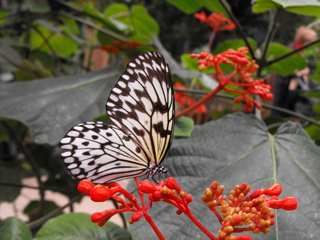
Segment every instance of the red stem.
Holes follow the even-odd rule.
[[[224,88],[224,85],[219,84],[219,86],[206,95],[201,99],[187,108],[176,114],[176,118],[180,117],[192,111],[210,99],[214,96],[215,96],[217,92],[218,92]]]
[[[198,228],[204,232],[209,238],[209,239],[214,240],[219,240],[211,234],[202,224],[198,221],[190,211],[189,210],[186,214],[195,224]]]
[[[218,212],[217,211],[215,207],[210,207],[212,208],[209,208],[215,215],[219,221],[220,223],[221,225],[223,220],[222,218]]]
[[[216,34],[216,30],[214,29],[213,29],[211,34],[210,37],[207,47],[208,49],[208,51],[210,51],[212,44],[214,40]]]
[[[143,192],[142,194],[142,192],[138,190],[138,193],[140,197],[141,201],[142,208],[143,207],[145,207],[144,194]],[[140,182],[138,178],[136,177],[135,176],[134,180],[137,186],[138,189]]]
[[[165,240],[164,236],[162,234],[157,227],[153,221],[151,216],[146,212],[144,212],[144,216],[146,220],[150,225],[160,240]]]

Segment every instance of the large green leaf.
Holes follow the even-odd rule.
[[[16,217],[10,217],[1,222],[0,220],[0,239],[7,240],[32,240],[32,236],[30,231],[27,225],[23,221]]]
[[[71,34],[63,34],[63,31],[58,27],[53,26],[52,23],[48,22],[44,20],[39,20],[32,23],[33,27],[30,31],[30,38],[31,50],[40,50],[47,53],[51,53],[53,51],[62,56],[67,57],[74,53],[79,47],[78,42],[69,36]],[[66,32],[67,24],[64,28],[64,32]],[[28,36],[23,34],[22,39]]]
[[[34,80],[27,82],[17,82],[0,84],[0,112],[1,116],[18,120],[30,128],[32,135],[37,143],[43,143],[56,144],[72,126],[83,121],[87,121],[104,112],[104,103],[112,87],[113,87],[119,76],[118,68],[120,64],[121,60],[119,59],[106,68],[88,73],[84,75],[59,77]]]
[[[66,240],[64,239],[73,240],[130,240],[131,236],[128,231],[110,222],[109,222],[103,227],[99,227],[96,223],[92,223],[90,219],[90,215],[83,213],[72,213],[68,214],[65,214],[52,219],[45,223],[41,229],[37,232],[35,240]]]
[[[275,72],[281,75],[287,75],[292,73],[296,70],[300,70],[306,68],[307,64],[305,60],[299,53],[296,53],[292,55],[274,63],[268,67],[264,68],[264,70],[268,70],[270,72]],[[291,49],[283,45],[276,43],[271,43],[269,47],[269,50],[267,56],[267,60],[270,61],[276,58],[288,53],[292,51]]]
[[[305,1],[297,0],[256,0],[253,5],[253,12],[258,13],[259,13],[271,10],[275,8],[283,8],[288,11],[299,14],[311,16],[319,16],[320,14],[320,2],[316,0],[303,0]]]
[[[21,184],[21,180],[18,176],[17,178],[18,168],[13,165],[15,164],[9,163],[1,163],[0,166],[0,181],[3,182],[13,183],[17,184]],[[20,187],[4,186],[6,185],[2,186],[1,185],[0,198],[0,202],[4,201],[8,202],[12,202],[19,196],[21,189]]]
[[[214,215],[200,199],[203,192],[214,180],[225,186],[226,194],[236,185],[245,182],[251,186],[252,191],[256,189],[267,188],[274,183],[280,183],[283,187],[283,193],[278,197],[294,196],[299,202],[299,208],[294,211],[288,211],[280,210],[276,211],[275,225],[268,234],[260,234],[252,235],[254,240],[267,239],[281,240],[304,239],[318,239],[320,232],[318,217],[320,210],[318,205],[320,200],[320,148],[316,146],[299,124],[289,122],[282,125],[274,135],[269,134],[266,124],[252,116],[239,113],[229,115],[217,121],[212,121],[201,126],[196,126],[190,138],[174,140],[168,157],[163,163],[186,192],[192,194],[194,201],[189,205],[193,213],[200,222],[215,235],[221,226]],[[174,207],[166,203],[158,202],[153,204],[150,213],[157,226],[167,239],[208,239],[185,215],[177,215]],[[141,220],[130,226],[136,239],[156,239],[155,235],[146,221]]]
[[[226,12],[220,3],[219,0],[207,0],[195,1],[175,0],[168,0],[166,1],[188,14],[191,14],[196,12],[203,7],[204,7],[213,12],[224,13],[222,14],[227,15]],[[225,1],[226,6],[230,8],[227,2]]]

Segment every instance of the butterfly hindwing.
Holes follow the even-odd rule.
[[[127,65],[128,66],[111,92],[106,104],[106,110],[108,115],[112,122],[122,130],[136,139],[139,145],[143,148],[147,155],[151,165],[158,166],[166,155],[172,140],[174,121],[174,109],[173,90],[169,68],[162,55],[156,52],[147,52],[140,55]]]
[[[60,148],[67,150],[61,156],[72,175],[80,179],[88,179],[95,183],[104,183],[122,180],[128,178],[144,175],[148,164],[146,156],[139,146],[125,133],[121,130],[114,126],[106,124],[102,122],[85,122],[73,127],[60,142]]]

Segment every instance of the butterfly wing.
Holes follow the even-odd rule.
[[[174,107],[173,90],[169,67],[160,53],[156,52],[146,52],[136,57],[133,61],[128,64],[126,69],[111,92],[106,104],[106,111],[109,117],[114,124],[130,136],[135,139],[140,146],[145,152],[149,161],[149,166],[158,166],[166,155],[171,144],[173,134],[174,120]]]
[[[60,142],[60,148],[67,150],[61,154],[64,162],[72,175],[80,179],[88,179],[95,183],[105,183],[117,181],[133,177],[144,175],[148,166],[148,162],[144,152],[135,142],[133,139],[117,127],[100,122],[85,122],[73,127]]]

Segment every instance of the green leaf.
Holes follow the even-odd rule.
[[[44,209],[42,209],[41,206],[40,201],[34,200],[32,201],[30,201],[23,211],[24,214],[28,215],[30,220],[34,220],[38,218],[39,216],[39,209],[41,208],[42,210],[44,215],[47,214],[60,207],[54,202],[52,201],[44,201]]]
[[[292,73],[296,70],[300,70],[304,69],[307,65],[306,61],[305,60],[298,52],[294,54],[281,60],[276,62],[269,66],[263,69],[269,72],[275,72],[281,75],[288,75]],[[267,60],[269,61],[288,53],[292,51],[291,49],[283,45],[276,43],[271,43],[269,47],[269,50],[267,56]]]
[[[257,13],[261,13],[267,11],[277,8],[283,8],[288,11],[299,14],[311,16],[319,16],[320,14],[320,2],[316,0],[303,0],[305,1],[297,0],[256,0],[253,5],[253,12]]]
[[[205,7],[209,10],[213,12],[222,13],[227,17],[229,16],[223,7],[220,3],[219,0],[203,0],[200,2],[204,5],[202,6]],[[232,10],[231,9],[231,8],[227,2],[223,0],[228,9]]]
[[[105,9],[104,14],[105,18],[108,19],[109,22],[113,24],[113,26],[117,28],[119,31],[128,32],[133,31],[130,28],[131,23],[130,22],[130,14],[128,6],[124,4],[120,3],[113,3],[115,4],[111,4]]]
[[[313,140],[319,144],[320,142],[320,127],[313,124],[310,125],[305,128],[305,129],[307,133],[308,133],[312,140]]]
[[[73,76],[67,76],[52,78],[48,78],[24,82],[0,83],[0,102],[1,116],[18,120],[30,128],[31,133],[34,138],[35,142],[40,143],[56,144],[72,126],[81,122],[87,121],[104,112],[104,104],[109,93],[120,75],[117,70],[121,61],[119,59],[106,68],[88,73],[83,75]]]
[[[195,1],[175,0],[168,0],[166,1],[188,14],[191,14],[196,12],[202,7],[204,7],[213,12],[222,13],[226,16],[228,15],[218,0],[207,0]],[[229,4],[225,1],[224,1],[228,8],[230,9],[230,8]]]
[[[6,240],[32,240],[32,236],[31,232],[28,227],[23,221],[16,217],[10,217],[3,220],[5,221],[0,221],[0,235],[1,239]]]
[[[194,200],[189,206],[191,211],[200,222],[211,232],[216,235],[221,226],[216,217],[200,199],[203,192],[214,180],[225,186],[225,195],[237,185],[245,182],[251,186],[251,192],[257,189],[265,189],[275,183],[281,184],[283,190],[279,198],[284,198],[290,196],[297,198],[299,205],[297,210],[292,211],[276,210],[275,225],[271,227],[269,234],[251,234],[254,240],[271,239],[278,240],[307,239],[317,239],[320,233],[317,217],[320,213],[318,206],[320,199],[320,147],[313,142],[299,124],[288,122],[282,125],[274,135],[269,134],[266,124],[253,116],[240,113],[228,115],[216,121],[212,121],[200,126],[196,126],[190,138],[174,139],[169,155],[162,164],[168,168],[170,173],[187,193],[191,193]],[[167,240],[180,239],[203,239],[207,238],[194,224],[187,216],[176,214],[176,208],[163,202],[155,202],[149,212],[157,226]],[[139,224],[133,224],[129,227],[134,233],[136,239],[156,239],[155,234],[147,223],[140,220]]]
[[[269,11],[278,7],[280,6],[273,1],[271,0],[255,0],[252,7],[252,11],[255,13],[260,13],[264,12]]]
[[[156,22],[154,18],[152,18],[144,7],[140,5],[134,5],[131,10],[132,18],[131,16],[132,26],[134,28],[135,36],[134,36],[129,39],[145,42],[152,42],[153,40],[153,35],[158,35],[159,33],[159,26],[157,22]]]
[[[313,111],[319,115],[320,113],[320,102],[319,102],[315,104],[313,108]]]
[[[59,19],[63,22],[71,29],[74,34],[79,34],[79,30],[80,32],[77,22],[75,20],[61,16],[59,16]]]
[[[180,117],[176,120],[174,130],[174,136],[177,137],[188,137],[190,136],[192,132],[194,127],[194,123],[193,119],[192,119],[188,117],[183,116],[181,117]]]
[[[167,2],[171,3],[171,4],[188,14],[194,13],[204,5],[200,2],[202,1],[194,1],[176,0],[167,0]]]
[[[35,240],[66,240],[64,239],[73,240],[130,240],[131,236],[128,231],[110,222],[106,223],[103,227],[99,227],[96,223],[92,223],[90,219],[90,215],[83,213],[71,213],[69,214],[65,214],[52,219],[45,223],[36,235]]]
[[[311,16],[319,16],[320,14],[320,2],[316,0],[303,0],[305,1],[297,0],[273,0],[273,2],[277,3],[287,10],[288,11],[299,14]]]
[[[241,39],[237,39],[235,40],[231,40],[225,41],[217,46],[214,51],[213,54],[219,54],[223,52],[229,50],[227,49],[232,49],[236,50],[241,47],[245,47],[246,46],[245,42]],[[257,46],[255,40],[251,38],[247,38],[247,40],[252,49],[255,50],[257,49]]]
[[[0,181],[10,183],[21,184],[21,179],[16,177],[19,170],[18,166],[17,166],[13,163],[3,163],[3,161],[0,165]],[[19,195],[21,191],[21,187],[4,186],[6,185],[2,186],[1,185],[0,198],[0,202],[4,201],[9,202],[13,202]]]
[[[182,54],[180,58],[181,58],[181,60],[186,66],[188,70],[192,70],[197,71],[199,70],[199,65],[197,63],[198,59],[194,58],[192,58],[191,59],[190,54]]]
[[[30,12],[35,13],[46,13],[50,11],[50,7],[48,3],[46,1],[40,0],[25,0],[25,3],[28,8]]]
[[[6,16],[9,17],[10,12],[6,10],[0,9],[0,24],[2,24],[8,21],[8,17],[7,19]]]
[[[42,20],[40,21],[34,21],[33,24],[34,28],[30,29],[30,38],[31,50],[40,50],[47,53],[51,53],[54,51],[62,56],[67,57],[74,53],[78,48],[79,44],[67,35],[62,33],[61,29],[50,24],[52,23]],[[23,38],[27,36],[23,35]]]

